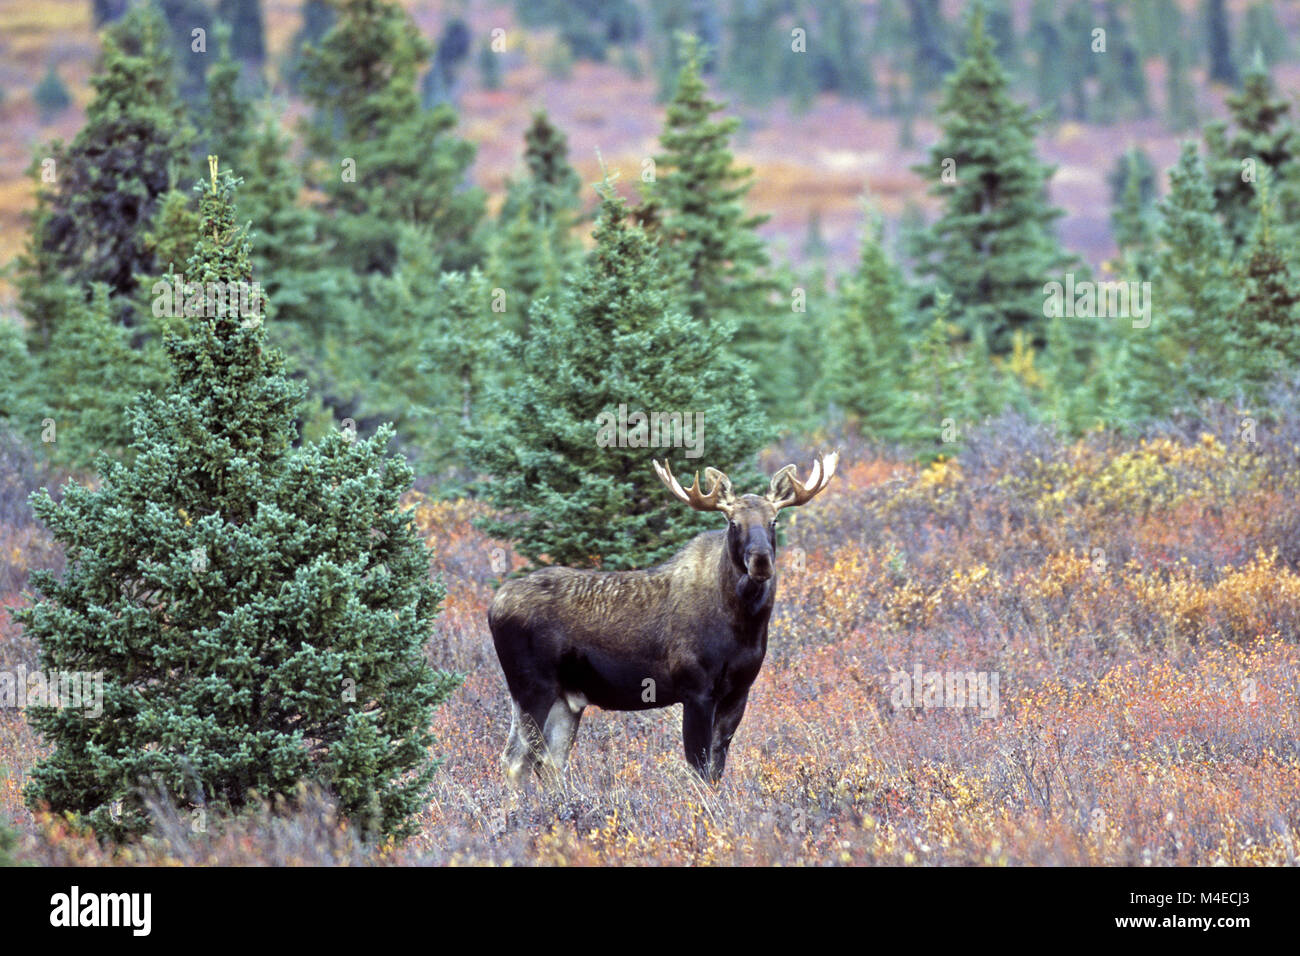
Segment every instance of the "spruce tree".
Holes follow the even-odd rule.
[[[1256,56],[1245,74],[1243,88],[1226,99],[1235,129],[1230,138],[1224,122],[1209,123],[1206,128],[1207,164],[1212,179],[1216,206],[1236,250],[1248,243],[1255,225],[1256,184],[1263,173],[1260,167],[1275,174],[1275,197],[1281,221],[1291,223],[1300,213],[1300,201],[1295,180],[1300,178],[1300,139],[1287,117],[1290,103],[1278,95],[1263,59]]]
[[[654,158],[656,178],[644,191],[661,210],[661,239],[667,247],[666,260],[676,268],[684,306],[696,317],[706,322],[729,312],[744,314],[759,307],[770,287],[761,274],[768,264],[764,246],[756,230],[768,217],[746,215],[742,200],[751,187],[752,169],[736,168],[728,143],[740,125],[738,118],[712,119],[725,105],[709,98],[700,70],[700,52],[696,39],[682,36],[684,63],[660,138],[662,152]]]
[[[1124,271],[1139,280],[1150,280],[1154,268],[1155,220],[1153,212],[1155,193],[1155,170],[1149,158],[1141,149],[1134,147],[1120,157],[1110,179],[1113,199],[1111,222]]]
[[[51,282],[66,283],[87,293],[92,283],[105,283],[121,322],[133,325],[137,318],[132,302],[139,276],[153,276],[159,269],[146,239],[162,198],[171,188],[179,165],[185,159],[191,135],[175,92],[164,24],[152,4],[139,5],[105,33],[102,65],[90,82],[97,92],[87,109],[86,123],[69,146],[55,143],[48,157],[31,167],[38,184],[34,229],[19,265],[20,308],[33,324],[34,339],[43,347],[58,316],[45,301]]]
[[[897,390],[902,386],[901,375],[908,356],[908,342],[902,319],[902,276],[883,248],[883,224],[877,215],[865,229],[857,269],[842,283],[839,298],[827,325],[821,388],[825,400],[857,417],[868,434],[884,434],[892,429]]]
[[[47,125],[71,105],[71,97],[57,72],[53,63],[51,63],[42,79],[36,86],[33,92],[33,97],[38,109],[42,125]]]
[[[551,225],[566,238],[580,204],[579,194],[581,180],[569,162],[567,136],[552,123],[545,111],[537,111],[525,133],[524,165],[526,173],[525,177],[507,182],[505,200],[499,218],[500,223],[511,222],[520,207],[524,207],[529,218],[536,223]]]
[[[456,114],[444,103],[429,111],[421,107],[416,74],[429,57],[429,48],[403,8],[387,0],[344,0],[337,21],[322,41],[304,52],[304,94],[317,111],[305,131],[318,159],[319,184],[326,194],[338,255],[359,273],[388,272],[396,260],[399,226],[404,223],[428,227],[437,240],[437,250],[447,268],[464,268],[476,263],[482,256],[477,229],[485,200],[479,188],[463,188],[475,152],[474,145],[455,137]]]
[[[118,455],[131,443],[131,427],[128,411],[138,392],[159,387],[158,370],[144,353],[131,348],[126,330],[112,319],[107,288],[97,284],[90,302],[84,301],[78,290],[63,289],[62,320],[53,332],[51,347],[40,356],[37,377],[41,387],[35,403],[42,421],[53,420],[55,441],[41,444],[57,463],[83,468],[91,466],[101,454]],[[25,431],[33,437],[41,428],[39,422],[31,421]]]
[[[362,831],[374,835],[407,833],[434,769],[428,756],[430,712],[457,680],[432,670],[423,653],[442,592],[429,577],[427,552],[398,501],[413,477],[408,465],[383,453],[390,432],[363,441],[339,432],[292,455],[293,412],[301,397],[256,315],[219,308],[205,295],[201,315],[191,317],[185,335],[168,337],[172,379],[165,397],[142,396],[133,414],[135,457],[128,465],[101,459],[99,487],[68,484],[58,504],[44,491],[34,497],[34,509],[68,553],[63,578],[42,571],[31,578],[39,598],[17,615],[28,637],[39,642],[44,669],[102,674],[102,714],[88,707],[28,707],[29,718],[54,750],[30,772],[28,804],[74,814],[105,836],[120,837],[147,829],[145,795],[160,790],[179,806],[214,811],[243,807],[252,795],[292,797],[301,780],[327,784]],[[200,283],[250,282],[249,248],[232,203],[234,182],[214,179],[203,187],[201,237],[185,273]]]
[[[533,308],[532,335],[523,346],[507,336],[502,352],[518,356],[519,376],[511,386],[491,389],[487,423],[474,429],[465,446],[471,466],[490,477],[482,493],[503,515],[484,524],[492,534],[515,539],[518,550],[533,562],[618,569],[644,566],[668,558],[690,535],[712,524],[666,500],[650,465],[653,458],[668,458],[677,474],[690,474],[707,464],[730,474],[739,489],[757,479],[751,461],[767,434],[745,376],[728,349],[729,322],[708,323],[675,307],[656,248],[640,227],[629,222],[625,203],[605,180],[594,245],[577,280],[556,299],[544,300]],[[636,424],[635,413],[677,415],[686,427],[679,436],[666,426],[657,437]],[[616,435],[620,406],[630,422],[622,438]],[[696,432],[697,413],[703,416],[703,433]]]
[[[1170,170],[1170,192],[1160,204],[1161,220],[1158,231],[1160,243],[1154,287],[1166,322],[1165,332],[1178,343],[1183,359],[1183,379],[1179,395],[1184,401],[1196,401],[1209,396],[1224,400],[1237,377],[1233,362],[1243,346],[1234,319],[1241,300],[1240,291],[1231,276],[1231,258],[1227,237],[1215,211],[1211,185],[1194,141],[1184,144],[1177,164]]]
[[[1238,81],[1238,74],[1232,55],[1232,44],[1229,21],[1224,0],[1204,0],[1202,19],[1208,44],[1209,64],[1209,79],[1234,87]]]
[[[994,56],[992,42],[985,33],[979,6],[971,17],[967,57],[947,80],[940,108],[942,138],[931,150],[931,161],[914,169],[934,182],[930,192],[943,200],[945,209],[937,222],[918,235],[914,250],[919,274],[932,277],[953,296],[954,319],[969,333],[982,326],[990,348],[996,355],[1010,351],[1012,332],[1023,328],[1036,346],[1043,341],[1043,283],[1074,263],[1061,249],[1052,227],[1062,211],[1047,204],[1046,187],[1053,170],[1036,157],[1034,142],[1036,119],[1009,97],[1007,75]]]
[[[772,411],[783,408],[793,397],[779,387],[780,375],[769,375],[787,326],[770,299],[774,292],[766,250],[756,230],[768,217],[746,214],[743,201],[751,186],[752,169],[736,167],[728,144],[739,125],[736,118],[713,119],[724,105],[711,99],[700,72],[700,49],[694,37],[680,37],[685,62],[659,138],[663,152],[655,157],[655,182],[643,185],[643,204],[650,208],[667,268],[681,304],[692,316],[707,324],[734,318],[738,325],[733,347],[750,368],[765,406]]]
[[[1272,177],[1267,172],[1259,184],[1258,213],[1250,242],[1233,271],[1242,291],[1242,304],[1235,316],[1242,347],[1237,358],[1238,373],[1252,393],[1258,396],[1271,377],[1286,368],[1300,369],[1300,279],[1294,272],[1277,240],[1276,214],[1271,185]]]

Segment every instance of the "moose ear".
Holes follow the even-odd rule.
[[[790,480],[796,469],[795,464],[788,464],[782,468],[771,477],[769,490],[767,496],[773,502],[786,500],[793,496],[794,490]]]
[[[719,489],[718,500],[719,505],[723,507],[730,507],[734,502],[734,495],[732,485],[728,476],[724,473],[712,467],[706,467],[704,471],[705,479],[711,491],[715,486]]]

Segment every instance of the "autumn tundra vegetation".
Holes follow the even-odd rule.
[[[0,862],[57,865],[437,865],[476,864],[1293,865],[1300,861],[1300,242],[1300,142],[1285,89],[1300,15],[1273,2],[1046,3],[984,0],[958,12],[935,0],[433,4],[367,0],[307,0],[293,25],[255,0],[77,0],[101,45],[85,88],[67,63],[28,63],[38,20],[23,20],[26,42],[0,48],[31,73],[30,92],[7,90],[0,112],[39,131],[78,119],[69,139],[32,135],[21,250],[6,273],[0,348]],[[793,119],[854,113],[876,120],[914,176],[915,203],[874,195],[853,221],[852,255],[837,257],[808,198],[804,247],[791,252],[787,217],[756,211],[789,170],[774,160],[747,168],[732,151],[782,133],[791,156],[818,150]],[[1105,142],[1111,207],[1104,248],[1071,244],[1044,147],[1080,138]],[[529,114],[507,177],[476,161],[504,149],[476,115],[523,97]],[[602,111],[597,74],[645,93],[638,116]],[[575,170],[568,140],[595,127],[612,145]],[[71,0],[47,14],[67,28]]]

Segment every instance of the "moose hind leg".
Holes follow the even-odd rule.
[[[527,718],[517,701],[511,698],[511,723],[506,745],[501,758],[504,766],[508,782],[515,786],[524,782],[534,765],[533,750],[529,743],[526,725]]]
[[[562,698],[551,704],[545,721],[543,734],[545,745],[545,753],[542,759],[542,773],[552,784],[558,784],[567,764],[568,757],[578,730],[583,708],[574,706],[579,701]]]

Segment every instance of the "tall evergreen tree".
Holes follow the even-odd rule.
[[[643,566],[666,558],[703,524],[695,513],[667,505],[650,465],[651,458],[668,457],[678,473],[688,473],[706,463],[725,471],[740,466],[732,476],[739,486],[753,479],[751,457],[767,435],[745,375],[728,350],[729,322],[707,323],[674,307],[655,245],[639,226],[629,223],[626,206],[606,180],[594,244],[579,278],[556,299],[534,306],[533,333],[523,347],[507,338],[502,350],[519,355],[520,375],[511,387],[492,389],[489,424],[475,429],[465,448],[472,466],[493,479],[482,487],[486,498],[513,519],[486,522],[490,533],[511,538],[531,561],[615,569]],[[678,435],[666,427],[657,435],[636,425],[635,413],[681,416],[686,428]],[[630,421],[620,441],[616,424],[621,408]],[[703,432],[696,431],[697,413],[703,416]]]
[[[34,343],[43,348],[58,317],[48,301],[52,283],[64,283],[88,293],[91,283],[105,283],[120,321],[133,325],[137,317],[132,304],[138,277],[154,275],[159,269],[146,239],[163,196],[170,190],[192,136],[175,93],[165,26],[152,4],[137,7],[104,34],[104,56],[99,70],[91,81],[96,95],[87,108],[86,123],[68,147],[56,142],[47,158],[34,164],[31,171],[38,180],[37,207],[28,245],[19,265],[20,308],[33,325]]]
[[[1036,118],[1009,97],[1007,76],[993,54],[992,43],[983,30],[982,14],[978,6],[971,18],[967,56],[946,83],[940,107],[942,138],[931,150],[931,161],[915,169],[935,182],[930,191],[945,202],[940,219],[919,236],[916,244],[917,270],[952,293],[955,319],[969,332],[981,327],[994,354],[1010,351],[1012,332],[1024,328],[1036,345],[1043,341],[1043,284],[1073,262],[1058,245],[1052,224],[1063,212],[1047,203],[1046,185],[1053,171],[1036,157],[1034,141]]]
[[[1182,359],[1183,376],[1180,397],[1187,402],[1208,397],[1223,399],[1237,376],[1234,364],[1244,345],[1234,318],[1240,305],[1240,290],[1232,279],[1229,243],[1215,210],[1210,182],[1194,141],[1184,143],[1178,163],[1170,170],[1170,192],[1161,203],[1160,242],[1155,283],[1166,326],[1162,331],[1177,343]]]
[[[736,118],[713,119],[725,105],[711,99],[701,74],[698,44],[693,37],[683,37],[685,62],[659,139],[663,152],[655,157],[656,179],[644,193],[661,211],[661,240],[667,245],[666,261],[677,269],[684,305],[695,316],[707,322],[727,312],[745,313],[764,297],[770,286],[761,274],[768,264],[765,248],[756,230],[768,217],[746,215],[742,202],[751,185],[751,169],[736,167],[728,143],[740,124]]]
[[[1273,176],[1266,172],[1260,183],[1256,223],[1250,241],[1233,273],[1242,291],[1242,304],[1235,317],[1242,345],[1238,359],[1238,373],[1254,395],[1258,396],[1271,377],[1286,368],[1294,370],[1300,365],[1300,277],[1295,274],[1277,240],[1276,217],[1271,185]]]
[[[38,642],[46,670],[102,673],[102,714],[87,707],[28,707],[28,717],[55,749],[31,772],[26,792],[29,803],[79,815],[102,835],[117,837],[147,829],[145,798],[156,788],[182,807],[215,811],[243,806],[252,795],[292,797],[300,781],[313,779],[335,790],[345,811],[366,833],[402,835],[422,803],[431,774],[429,714],[456,682],[430,668],[423,651],[443,591],[429,577],[427,552],[397,500],[411,482],[410,467],[383,454],[389,433],[354,441],[339,432],[293,456],[293,411],[303,392],[285,377],[282,356],[266,343],[264,324],[207,299],[183,336],[170,336],[171,382],[165,397],[143,396],[133,415],[136,455],[128,465],[101,459],[99,488],[68,484],[58,504],[45,491],[34,497],[34,509],[69,555],[62,580],[42,571],[31,578],[40,599],[17,615],[28,636]],[[211,190],[204,186],[201,237],[185,271],[202,283],[249,282],[249,249],[232,204],[233,182],[214,171]]]
[[[1208,44],[1209,66],[1209,76],[1212,81],[1234,86],[1238,83],[1238,74],[1232,55],[1232,42],[1229,20],[1224,0],[1204,0],[1202,19]]]
[[[339,255],[360,273],[387,272],[396,260],[399,226],[404,223],[429,227],[437,240],[439,254],[448,268],[463,268],[478,261],[482,253],[476,233],[485,200],[478,188],[463,188],[475,151],[473,145],[455,137],[456,115],[445,103],[427,111],[421,107],[416,76],[430,51],[404,9],[388,0],[343,0],[337,23],[317,46],[305,52],[303,91],[317,112],[306,128],[309,142],[320,162],[320,184],[327,196]]]
[[[525,133],[525,149],[523,158],[526,176],[508,181],[506,196],[499,218],[501,223],[511,222],[520,206],[525,208],[528,218],[537,223],[550,225],[565,234],[574,224],[573,220],[580,205],[579,193],[581,186],[580,178],[569,162],[567,136],[552,123],[545,111],[537,111]]]
[[[1110,178],[1113,200],[1111,222],[1124,270],[1140,281],[1150,280],[1154,267],[1153,260],[1155,245],[1155,221],[1153,213],[1155,194],[1155,169],[1146,153],[1135,146],[1121,156]]]
[[[780,377],[763,374],[774,359],[787,328],[770,299],[774,293],[765,247],[756,230],[768,217],[746,214],[743,201],[751,186],[752,169],[736,167],[728,142],[739,126],[736,118],[713,119],[724,105],[711,99],[700,73],[700,52],[694,37],[682,37],[685,63],[659,139],[663,152],[655,157],[656,180],[643,188],[643,206],[650,207],[665,264],[685,310],[707,324],[735,318],[738,324],[734,347],[756,375],[763,403],[770,409],[780,408],[791,397],[779,388]]]
[[[896,265],[891,262],[883,246],[883,223],[876,215],[864,231],[857,269],[842,284],[839,297],[826,328],[826,341],[821,389],[825,400],[858,417],[867,433],[884,434],[892,429],[897,391],[905,384],[900,380],[908,354],[908,341],[902,318],[902,277]]]
[[[50,63],[42,79],[33,90],[33,98],[40,115],[40,122],[45,126],[71,105],[71,96],[58,74],[54,64]]]
[[[1229,138],[1225,122],[1215,122],[1207,125],[1205,134],[1209,167],[1217,207],[1235,247],[1239,249],[1248,242],[1255,227],[1256,184],[1262,175],[1261,167],[1275,173],[1275,202],[1283,222],[1294,222],[1300,210],[1300,137],[1286,115],[1291,107],[1287,100],[1279,96],[1262,58],[1257,56],[1248,68],[1241,91],[1229,95],[1226,100],[1235,129]]]

